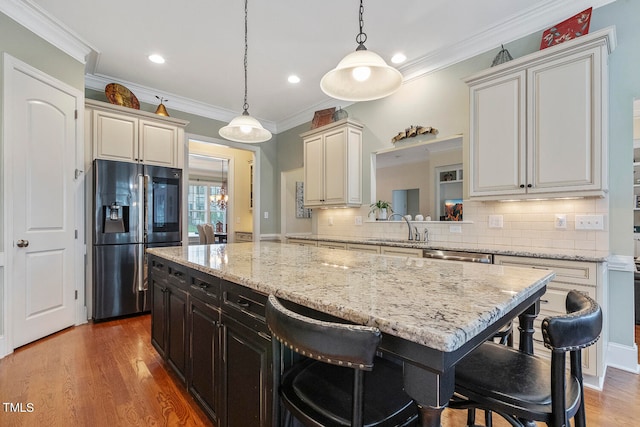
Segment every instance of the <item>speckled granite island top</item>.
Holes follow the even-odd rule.
[[[149,249],[149,253],[244,286],[265,294],[270,294],[355,323],[376,326],[383,332],[445,352],[454,351],[543,287],[554,277],[554,273],[546,270],[529,269],[496,265],[369,254],[358,252],[266,242],[219,245],[202,245]]]

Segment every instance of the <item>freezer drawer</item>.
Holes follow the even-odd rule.
[[[134,244],[130,245],[107,245],[94,247],[94,303],[93,314],[95,320],[99,320],[141,312],[145,309],[144,305],[146,296],[146,291],[141,290],[140,283],[142,275],[139,269],[142,268],[142,245]]]

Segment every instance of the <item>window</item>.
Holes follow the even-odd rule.
[[[188,197],[188,229],[189,235],[198,235],[197,225],[207,223],[211,223],[215,227],[220,222],[219,226],[224,233],[227,229],[226,208],[221,208],[215,201],[215,196],[221,193],[221,184],[212,182],[201,182],[192,182],[189,184]]]

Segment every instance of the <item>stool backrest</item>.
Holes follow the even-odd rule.
[[[206,244],[207,242],[206,236],[204,230],[204,228],[202,224],[198,224],[197,227],[199,238],[199,243],[202,244]]]
[[[566,300],[566,308],[567,314],[545,318],[541,326],[545,347],[552,349],[551,374],[551,391],[553,423],[549,425],[560,426],[569,425],[565,391],[567,387],[566,366],[566,353],[570,353],[570,363],[571,375],[579,382],[580,401],[575,416],[575,426],[586,426],[584,399],[582,367],[581,350],[595,343],[599,338],[602,328],[602,311],[599,305],[587,295],[574,290],[568,293]]]
[[[207,244],[212,244],[216,243],[215,240],[215,234],[214,230],[213,225],[209,223],[204,223],[203,226],[204,231],[206,238]]]
[[[295,352],[323,362],[363,370],[372,370],[376,351],[381,339],[381,333],[378,328],[363,326],[330,322],[313,319],[294,312],[283,306],[274,295],[269,295],[266,307],[266,319],[268,327],[276,339]]]
[[[599,305],[592,299],[588,296],[579,292],[573,290],[568,293],[566,300],[566,308],[567,314],[558,316],[548,317],[544,319],[541,325],[545,346],[555,352],[562,352],[578,350],[589,346],[595,343],[599,338],[602,328],[602,311]]]

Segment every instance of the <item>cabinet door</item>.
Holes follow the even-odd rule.
[[[190,310],[190,349],[189,390],[211,418],[217,425],[218,421],[217,414],[219,410],[218,400],[220,371],[219,367],[220,353],[219,337],[220,315],[219,310],[192,297],[189,302]]]
[[[325,133],[324,140],[324,200],[325,204],[344,204],[346,201],[346,188],[347,178],[346,174],[347,168],[346,135],[346,129],[343,128]]]
[[[304,140],[304,206],[322,206],[324,199],[324,148],[322,135],[317,135]]]
[[[525,138],[526,134],[525,121],[525,71],[520,71],[475,85],[470,88],[470,115],[471,119],[470,152],[470,196],[478,196],[526,193],[525,159],[526,153]]]
[[[153,276],[149,276],[149,288],[151,292],[151,298],[152,302],[151,307],[151,337],[152,345],[164,359],[166,352],[166,285],[163,284],[155,280]]]
[[[599,50],[588,50],[543,63],[528,69],[527,77],[529,98],[528,117],[528,181],[532,186],[528,193],[580,190],[597,190],[601,188],[601,94],[600,55]]]
[[[167,360],[172,366],[184,383],[186,378],[187,344],[187,293],[184,291],[173,286],[168,286],[167,311]]]
[[[271,367],[272,361],[272,351],[271,342],[268,336],[250,329],[232,318],[225,316],[223,320],[224,341],[223,350],[225,376],[225,420],[223,424],[227,427],[243,427],[247,426],[266,427],[271,425],[272,379]]]
[[[111,160],[135,162],[139,160],[138,153],[138,119],[133,117],[95,110],[93,113],[93,142],[94,158],[98,158]]]
[[[177,127],[140,119],[140,159],[146,164],[150,164],[169,167],[177,167],[178,133]]]

